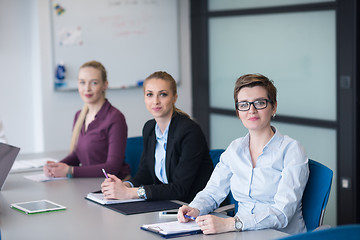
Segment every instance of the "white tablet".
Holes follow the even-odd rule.
[[[66,208],[66,207],[50,201],[48,200],[38,200],[36,201],[24,202],[11,204],[10,207],[14,209],[22,212],[27,214],[31,214],[47,212],[63,210],[67,209]]]

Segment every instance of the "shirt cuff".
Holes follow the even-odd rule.
[[[191,208],[195,208],[199,210],[200,212],[199,211],[199,216],[202,215],[204,215],[208,213],[209,212],[205,212],[202,208],[200,204],[190,203],[189,205]]]
[[[238,214],[235,215],[240,219],[243,224],[242,230],[255,230],[255,227],[256,223],[254,217],[255,216],[241,216]]]
[[[134,185],[129,181],[124,181],[124,183],[129,183],[132,189],[133,187],[134,189]]]

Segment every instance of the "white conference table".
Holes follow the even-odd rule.
[[[176,217],[172,218],[164,218],[159,216],[158,212],[130,215],[124,215],[84,199],[88,192],[99,190],[103,178],[93,178],[71,179],[48,182],[37,182],[24,178],[23,175],[37,174],[41,172],[21,172],[19,173],[11,173],[8,177],[2,192],[0,190],[0,224],[1,238],[6,240],[19,239],[49,239],[53,240],[60,239],[120,239],[124,240],[129,239],[162,239],[160,236],[140,229],[143,224],[148,224],[176,220]],[[180,238],[182,239],[202,239],[211,240],[213,239],[230,240],[276,239],[287,236],[287,234],[275,230],[267,229],[269,230],[239,232],[235,232],[213,235],[207,235],[199,234]],[[11,203],[37,200],[46,199],[58,203],[68,208],[64,211],[27,215],[19,212],[10,208]]]

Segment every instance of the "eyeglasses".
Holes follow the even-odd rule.
[[[248,111],[250,108],[252,103],[255,109],[259,110],[263,109],[267,107],[268,102],[272,103],[272,101],[267,99],[261,99],[253,102],[244,101],[240,102],[236,102],[236,104],[235,105],[237,110],[242,111]]]

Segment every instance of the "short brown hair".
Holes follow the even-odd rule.
[[[273,83],[273,81],[268,79],[268,78],[263,75],[259,74],[245,74],[238,78],[235,84],[234,92],[234,96],[235,106],[238,100],[238,94],[242,88],[246,87],[250,87],[251,88],[256,86],[260,86],[264,88],[267,92],[268,98],[273,107],[276,102],[277,102],[276,96],[277,94],[277,90]],[[236,105],[235,108],[236,110]]]

